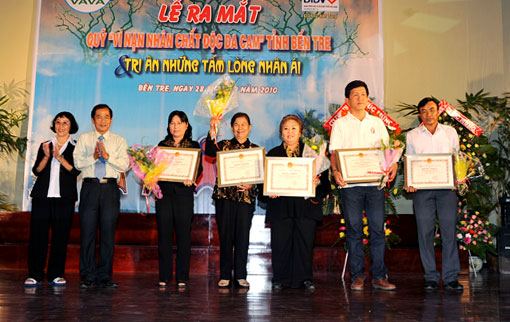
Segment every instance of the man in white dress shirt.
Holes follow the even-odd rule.
[[[440,278],[440,274],[436,267],[434,247],[434,236],[435,224],[437,215],[442,242],[442,276],[445,290],[463,292],[463,286],[458,283],[458,275],[460,268],[456,234],[457,210],[457,196],[455,191],[447,190],[418,190],[410,185],[406,190],[414,193],[413,200],[417,224],[420,255],[425,274],[425,291],[437,291]],[[407,140],[406,154],[453,153],[459,150],[459,139],[456,130],[452,127],[438,123],[439,115],[438,101],[431,97],[426,97],[418,103],[419,116],[423,124],[407,133]]]
[[[122,172],[128,170],[129,162],[127,151],[127,141],[122,137],[109,131],[113,116],[112,110],[106,104],[99,104],[94,107],[91,113],[91,118],[96,130],[80,135],[74,151],[75,168],[81,170],[83,177],[83,182],[80,194],[80,204],[79,208],[81,240],[80,255],[80,273],[82,280],[80,288],[102,287],[113,288],[117,287],[117,283],[112,280],[114,244],[117,221],[120,211],[120,191],[117,185],[117,180]],[[96,245],[96,233],[99,225],[100,239],[99,260],[97,264],[95,255]]]
[[[362,218],[364,210],[368,220],[370,240],[370,253],[372,260],[372,288],[387,290],[393,290],[397,287],[387,281],[387,269],[384,262],[384,256],[386,244],[384,231],[385,211],[385,195],[384,190],[378,190],[378,183],[346,184],[337,166],[336,155],[331,153],[331,162],[335,180],[340,187],[340,192],[342,209],[346,222],[346,237],[349,256],[349,267],[351,275],[351,290],[362,291],[364,287],[364,251],[362,242],[363,230]],[[356,80],[349,83],[345,89],[345,99],[351,110],[343,117],[335,121],[331,132],[329,148],[331,152],[337,149],[381,147],[381,142],[388,144],[389,136],[385,126],[381,119],[367,113],[365,109],[368,103],[368,86],[362,81]],[[390,183],[396,175],[397,165],[393,164],[390,169],[389,179]]]

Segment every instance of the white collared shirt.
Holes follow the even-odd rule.
[[[438,124],[435,133],[431,134],[425,126],[420,126],[408,132],[406,138],[406,154],[412,154],[437,153],[454,153],[459,150],[459,138],[455,129],[449,125]]]
[[[61,163],[53,156],[50,166],[50,173],[48,190],[47,197],[50,198],[61,198],[60,191],[60,169]],[[72,145],[72,142],[70,136],[68,139],[59,150],[59,154],[62,155],[70,141]],[[56,135],[52,140],[52,144],[53,148],[57,147],[57,140]],[[49,152],[53,155],[53,150]]]
[[[364,118],[361,121],[349,112],[344,116],[334,122],[330,137],[329,151],[332,152],[337,149],[358,148],[380,148],[383,141],[387,145],[389,141],[389,136],[385,126],[381,119],[366,113]],[[362,183],[358,184],[349,184],[343,188],[361,186],[375,186],[379,183]]]
[[[127,152],[128,147],[125,138],[109,131],[102,135],[104,137],[103,143],[109,158],[106,162],[106,173],[105,178],[118,178],[121,172],[127,171],[129,164],[129,160]],[[101,134],[94,130],[94,131],[81,134],[76,144],[76,147],[73,154],[75,167],[82,172],[83,178],[95,178],[95,172],[94,174],[96,160],[93,156],[98,139]]]

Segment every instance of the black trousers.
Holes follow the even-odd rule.
[[[113,260],[115,236],[115,232],[118,218],[120,211],[120,190],[115,182],[107,183],[102,184],[98,182],[83,182],[82,188],[80,194],[80,205],[79,209],[80,219],[81,242],[80,253],[80,272],[82,280],[89,281],[99,281],[111,279],[113,268]],[[96,265],[96,238],[98,226],[99,226],[100,238],[99,260]]]
[[[58,277],[63,277],[65,269],[66,256],[68,240],[73,218],[75,202],[73,200],[62,198],[33,198],[30,225],[30,237],[28,253],[28,264],[29,276],[38,281],[44,280],[44,269],[46,265],[48,246],[49,233],[50,225],[52,230],[50,257],[48,261],[47,278],[49,282]]]
[[[159,272],[159,280],[167,282],[172,279],[173,271],[173,233],[175,229],[177,243],[178,247],[177,250],[175,275],[177,282],[185,282],[189,281],[190,256],[191,250],[191,227],[194,210],[194,201],[193,194],[187,195],[180,195],[173,194],[169,195],[163,195],[163,198],[156,201],[156,207],[158,234]]]
[[[234,271],[234,279],[246,279],[247,275],[247,263],[249,243],[249,234],[254,211],[254,206],[250,204],[223,199],[215,200],[216,210],[216,217],[220,242],[220,279],[225,279],[230,280],[232,277],[232,268]]]
[[[313,251],[316,223],[314,219],[302,218],[289,217],[271,221],[271,241],[272,253],[273,283],[279,283],[296,288],[303,286],[303,282],[313,280]]]

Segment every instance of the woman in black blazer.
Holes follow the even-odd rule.
[[[29,276],[25,281],[25,286],[30,287],[38,286],[44,278],[44,271],[47,254],[49,229],[51,224],[52,236],[51,247],[47,271],[47,279],[51,285],[63,286],[67,283],[63,277],[64,273],[68,238],[72,223],[77,195],[77,177],[80,172],[74,167],[73,154],[75,142],[69,135],[78,132],[78,126],[73,115],[68,112],[60,112],[53,119],[51,129],[56,135],[52,140],[44,142],[40,145],[35,163],[32,170],[37,179],[31,192],[32,202],[32,208],[30,226],[30,237],[28,257]]]
[[[316,194],[314,198],[270,196],[267,202],[266,216],[271,228],[272,263],[273,273],[272,285],[273,289],[278,290],[286,286],[297,288],[303,287],[309,290],[315,289],[313,282],[313,250],[316,222],[323,219],[322,202],[331,189],[327,170],[313,180],[316,187]],[[297,115],[286,115],[280,123],[280,134],[283,140],[282,144],[270,150],[267,155],[273,157],[302,157],[304,144],[300,139],[303,131],[303,122]]]
[[[159,272],[159,287],[167,287],[169,282],[172,278],[173,272],[173,232],[175,228],[178,249],[177,250],[175,274],[176,283],[179,288],[186,288],[189,281],[189,274],[191,250],[191,229],[192,219],[194,212],[194,197],[195,183],[190,180],[187,180],[182,183],[174,182],[159,181],[158,184],[162,190],[163,198],[156,201],[156,207],[158,234]],[[192,128],[185,113],[181,111],[172,111],[168,118],[167,137],[157,145],[164,147],[193,148],[200,148],[199,143],[192,140]],[[197,177],[198,178],[203,170],[200,161]]]

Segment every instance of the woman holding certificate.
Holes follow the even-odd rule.
[[[270,195],[267,206],[267,219],[271,226],[272,263],[273,271],[272,289],[279,290],[286,286],[294,288],[304,288],[308,290],[314,290],[312,266],[316,221],[321,221],[323,216],[322,209],[322,199],[331,191],[327,171],[314,178],[313,183],[316,187],[316,193],[314,198],[288,197]],[[266,156],[270,157],[303,157],[304,143],[300,140],[303,130],[303,121],[297,115],[286,115],[280,123],[280,134],[283,140],[282,144],[270,150]]]
[[[212,196],[215,201],[217,223],[220,241],[220,279],[218,283],[219,288],[231,288],[232,270],[233,269],[235,286],[241,288],[249,288],[250,284],[246,281],[247,273],[246,267],[248,255],[249,235],[253,215],[255,208],[255,202],[257,191],[257,185],[245,184],[220,188],[217,181]],[[231,123],[234,139],[220,141],[216,145],[211,137],[217,125],[217,120],[211,119],[211,127],[207,139],[205,152],[207,156],[216,157],[216,152],[222,151],[254,148],[258,146],[252,143],[248,138],[251,127],[249,115],[240,112],[235,114],[231,119]]]
[[[159,287],[167,287],[173,275],[173,244],[173,234],[174,228],[176,233],[177,249],[175,277],[178,288],[186,288],[189,281],[189,274],[191,243],[191,231],[192,217],[194,213],[194,195],[195,183],[190,180],[186,180],[183,182],[175,182],[159,181],[158,184],[161,189],[163,197],[156,201],[156,208],[158,232],[159,278]],[[200,148],[198,142],[192,140],[192,128],[185,113],[181,111],[173,111],[169,116],[168,121],[167,136],[157,145],[162,147],[183,148]],[[198,176],[202,173],[201,163],[199,163]]]

